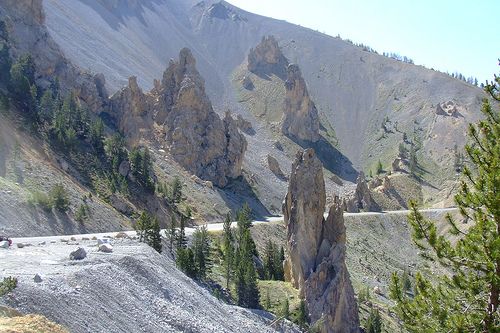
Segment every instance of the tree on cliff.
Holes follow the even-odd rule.
[[[472,141],[465,149],[471,163],[471,167],[465,166],[463,171],[464,179],[455,200],[463,217],[473,222],[469,228],[459,228],[455,220],[449,215],[447,219],[450,225],[450,233],[458,237],[458,241],[452,242],[444,235],[439,235],[435,223],[424,218],[413,202],[409,218],[413,231],[413,239],[429,260],[434,260],[448,268],[451,274],[441,275],[431,279],[421,272],[417,272],[414,289],[415,297],[411,298],[405,295],[402,283],[397,274],[393,274],[390,290],[391,297],[396,301],[396,310],[406,329],[411,332],[500,332],[500,311],[499,307],[500,281],[500,114],[493,110],[489,102],[484,100],[482,110],[485,118],[476,125],[469,125],[469,135]],[[495,76],[495,82],[487,85],[486,89],[494,99],[500,100],[499,90],[500,78]]]

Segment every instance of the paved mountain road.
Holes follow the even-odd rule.
[[[18,243],[29,244],[36,245],[43,242],[49,243],[50,242],[60,242],[76,240],[80,240],[83,238],[90,238],[88,239],[96,238],[115,237],[120,231],[114,232],[69,235],[48,236],[30,237],[24,237],[12,238],[14,247]],[[348,213],[344,213],[344,216],[367,216],[390,215],[405,215],[409,213],[409,210],[400,210],[396,211],[374,212]],[[255,224],[272,223],[277,223],[283,221],[283,216],[275,216],[267,218],[264,220],[256,220],[251,223]],[[438,208],[436,209],[425,209],[420,211],[428,213],[449,212],[457,211],[457,208]],[[223,231],[223,223],[206,224],[208,231]],[[186,227],[186,235],[191,235],[197,227]],[[136,236],[136,232],[134,230],[130,231],[122,231],[131,237]],[[236,227],[237,223],[233,222],[231,227]]]

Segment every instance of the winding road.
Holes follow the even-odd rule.
[[[125,232],[129,237],[136,236],[136,231],[133,230],[129,231],[120,231],[100,233],[81,234],[69,235],[46,236],[28,237],[22,237],[12,238],[13,246],[19,243],[36,245],[43,242],[49,243],[50,242],[58,242],[76,240],[80,240],[83,238],[93,239],[92,238],[98,238],[115,237],[120,232]],[[392,215],[406,215],[411,211],[407,210],[399,210],[395,211],[372,212],[350,213],[344,213],[344,216],[369,216]],[[283,216],[272,216],[274,217],[269,217],[263,220],[254,220],[251,224],[278,223],[283,221]],[[453,212],[459,210],[453,207],[451,208],[421,209],[420,212],[427,213]],[[223,231],[223,223],[214,223],[205,225],[209,231]],[[186,235],[191,235],[196,229],[196,227],[186,227]],[[232,228],[236,227],[237,222],[232,222]],[[162,233],[166,230],[163,228]],[[325,217],[328,215],[325,212]]]

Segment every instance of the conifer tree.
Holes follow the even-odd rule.
[[[234,242],[233,234],[231,228],[231,215],[232,214],[228,213],[224,222],[223,229],[223,248],[224,264],[226,283],[226,288],[229,289],[229,286],[233,268],[234,254],[234,249],[233,240]]]
[[[161,233],[161,231],[158,219],[154,216],[152,219],[151,225],[147,232],[147,244],[149,245],[158,252],[161,253],[162,251],[162,243],[160,231]]]
[[[290,311],[289,304],[288,296],[285,296],[285,299],[282,306],[281,312],[281,316],[286,319],[289,319],[290,315]]]
[[[413,239],[427,257],[448,268],[451,274],[435,276],[431,279],[421,272],[417,272],[414,290],[414,298],[407,297],[398,274],[393,274],[390,293],[396,304],[396,310],[406,329],[411,332],[499,332],[500,322],[499,298],[500,292],[500,118],[498,111],[494,111],[488,101],[484,100],[482,110],[484,117],[478,124],[469,126],[469,136],[471,141],[465,148],[472,167],[464,166],[462,183],[459,192],[454,198],[463,218],[469,221],[470,226],[461,228],[449,214],[447,218],[450,226],[450,233],[458,237],[458,241],[452,243],[446,235],[439,235],[435,223],[425,218],[418,210],[415,203],[411,203],[411,211],[409,218],[413,231]],[[494,99],[500,99],[498,92],[500,81],[499,77],[495,77],[495,82],[488,85],[486,89]]]
[[[365,330],[366,333],[381,333],[382,331],[382,322],[379,310],[377,309],[372,308],[370,311],[369,317],[367,318]]]
[[[303,299],[301,299],[299,306],[299,310],[297,318],[297,324],[302,328],[306,327],[308,323],[309,319],[308,318],[308,312],[305,300]]]
[[[177,228],[176,230],[177,224],[175,216],[175,215],[172,214],[170,223],[169,228],[167,232],[167,237],[169,241],[169,249],[173,255],[174,244],[175,245],[176,244],[177,236]]]

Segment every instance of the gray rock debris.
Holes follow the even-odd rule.
[[[71,252],[69,257],[71,261],[72,260],[83,260],[85,257],[86,259],[87,254],[84,248],[80,247],[75,250],[76,251]]]

